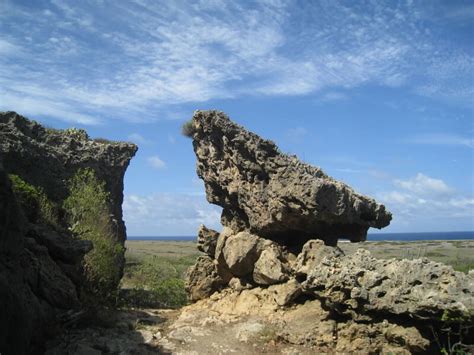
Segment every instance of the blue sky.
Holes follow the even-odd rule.
[[[394,214],[393,223],[382,231],[396,232],[474,230],[474,125],[474,3],[470,1],[231,1],[219,0],[197,1],[60,1],[0,1],[0,110],[13,110],[53,127],[64,128],[73,126],[87,129],[91,136],[134,141],[141,148],[126,174],[124,212],[129,235],[193,235],[200,223],[219,229],[220,208],[207,204],[202,183],[195,174],[195,160],[190,141],[180,135],[180,125],[191,117],[195,109],[221,109],[240,124],[278,144],[283,151],[297,155],[306,162],[320,166],[330,175],[383,202]]]

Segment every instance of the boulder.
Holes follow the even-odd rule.
[[[259,239],[258,237],[247,232],[241,232],[226,239],[222,253],[226,264],[233,275],[238,276],[243,276],[252,273],[255,263],[259,257],[258,252],[258,245]]]
[[[297,257],[293,267],[296,273],[303,276],[307,275],[316,268],[318,268],[322,261],[326,257],[339,257],[344,255],[343,251],[339,247],[334,247],[326,246],[323,241],[319,240],[310,240],[304,244],[301,252]]]
[[[288,274],[287,270],[285,266],[281,261],[282,257],[281,253],[277,247],[273,246],[262,251],[258,259],[255,264],[253,272],[253,279],[257,284],[262,285],[269,285],[283,282],[288,279]]]
[[[191,122],[193,145],[197,160],[197,174],[204,182],[208,201],[223,207],[222,224],[231,228],[236,232],[245,230],[263,237],[280,241],[287,245],[296,244],[301,245],[307,240],[316,237],[323,239],[329,244],[335,244],[338,238],[348,238],[353,241],[365,240],[368,227],[383,228],[390,223],[391,215],[383,205],[377,203],[372,199],[359,194],[348,186],[326,175],[321,169],[301,162],[296,157],[282,154],[273,142],[263,139],[231,121],[224,113],[217,111],[196,111]]]
[[[200,256],[195,264],[188,269],[186,276],[186,290],[191,301],[196,301],[210,296],[216,291],[220,290],[224,286],[224,282],[217,271],[216,266],[213,261],[209,256]]]

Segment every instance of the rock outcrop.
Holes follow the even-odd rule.
[[[134,145],[122,143],[96,142],[89,139],[84,131],[72,129],[63,131],[48,129],[13,112],[2,112],[0,116],[0,303],[2,307],[0,314],[0,354],[42,354],[44,340],[59,331],[63,325],[79,314],[82,308],[80,294],[83,281],[82,264],[84,256],[94,246],[88,241],[78,239],[69,232],[65,225],[57,227],[29,219],[24,215],[31,211],[23,211],[14,194],[7,174],[16,174],[32,186],[41,188],[50,200],[60,204],[68,194],[67,182],[79,168],[92,168],[98,177],[105,181],[112,201],[112,219],[117,227],[116,239],[123,243],[125,239],[125,227],[122,219],[123,177],[129,161],[137,149]]]
[[[78,129],[57,130],[45,127],[14,112],[0,112],[0,152],[5,170],[10,174],[17,174],[30,184],[43,188],[48,197],[54,201],[62,201],[69,195],[67,181],[81,168],[89,168],[94,170],[98,179],[105,182],[107,190],[110,194],[111,205],[118,241],[124,242],[126,235],[125,225],[122,218],[123,188],[123,181],[125,172],[131,159],[135,154],[138,148],[133,143],[114,142],[101,139],[91,140],[84,130]]]
[[[246,230],[263,237],[275,240],[282,240],[286,244],[302,244],[302,241],[316,238],[325,239],[327,243],[335,244],[338,238],[347,238],[353,241],[365,241],[368,228],[383,228],[390,223],[391,215],[384,207],[370,198],[360,195],[348,186],[329,177],[319,168],[302,163],[294,156],[289,156],[280,152],[274,143],[263,139],[232,122],[224,113],[216,111],[197,111],[191,121],[193,145],[197,160],[197,174],[205,183],[207,198],[209,202],[223,207],[222,224],[236,231]]]
[[[271,325],[279,338],[290,344],[309,346],[320,351],[346,352],[350,351],[407,353],[433,350],[434,334],[440,337],[443,319],[461,319],[470,324],[474,314],[474,272],[467,274],[454,271],[452,267],[426,260],[378,260],[362,249],[349,256],[336,246],[337,239],[345,237],[353,241],[364,241],[368,227],[382,228],[390,222],[391,214],[372,199],[359,195],[349,187],[325,175],[320,169],[301,163],[297,159],[280,153],[274,144],[264,140],[230,121],[223,113],[214,111],[196,111],[189,127],[197,160],[197,173],[204,180],[208,201],[223,206],[222,221],[224,228],[220,234],[201,226],[199,233],[199,249],[206,253],[188,272],[187,288],[192,301],[201,300],[183,311],[183,321],[195,318],[197,324],[207,324],[205,308],[209,308],[208,319],[225,319],[230,315],[238,317],[249,315]],[[267,309],[273,315],[268,318]]]

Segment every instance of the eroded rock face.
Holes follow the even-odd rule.
[[[91,242],[78,241],[67,235],[38,226],[29,225],[12,192],[10,182],[0,162],[0,303],[2,307],[0,314],[0,353],[5,354],[29,354],[36,350],[40,354],[43,339],[56,331],[57,318],[71,310],[80,309],[78,290],[80,286],[81,262],[85,253],[92,249]]]
[[[347,256],[336,244],[339,237],[347,237],[353,241],[364,241],[368,227],[382,228],[390,223],[391,214],[373,200],[355,193],[351,188],[325,175],[320,169],[301,163],[297,159],[280,153],[274,144],[264,140],[230,121],[223,113],[214,111],[196,111],[192,121],[192,134],[194,150],[198,160],[197,173],[204,180],[208,201],[223,206],[222,223],[224,227],[219,235],[199,239],[216,241],[214,259],[205,259],[211,273],[190,271],[193,278],[194,293],[206,295],[198,305],[189,307],[189,312],[199,311],[205,303],[223,319],[232,314],[264,317],[269,312],[276,316],[279,310],[287,310],[271,322],[280,337],[291,344],[308,346],[319,351],[354,352],[384,352],[407,353],[429,351],[434,344],[433,331],[441,333],[443,315],[462,316],[468,322],[474,322],[474,271],[467,275],[442,264],[424,260],[379,260],[372,257],[369,252],[362,250]],[[206,274],[220,275],[220,287],[210,289]],[[199,234],[207,235],[206,228],[201,227]]]
[[[76,130],[63,131],[48,129],[13,112],[1,112],[0,117],[0,304],[2,308],[0,315],[0,353],[7,355],[42,353],[44,340],[58,332],[71,315],[81,310],[80,293],[83,282],[82,264],[85,254],[93,248],[91,242],[76,239],[64,226],[53,227],[45,223],[27,218],[18,203],[12,190],[8,174],[18,175],[29,184],[42,188],[48,197],[59,205],[68,194],[67,181],[80,168],[92,168],[100,179],[104,180],[112,200],[112,220],[116,228],[116,239],[123,243],[125,239],[125,227],[122,219],[123,177],[129,161],[136,151],[135,145],[123,143],[96,142],[89,139],[84,131]]]
[[[295,157],[282,154],[273,143],[263,139],[232,122],[224,113],[216,111],[196,111],[192,119],[193,131],[193,145],[197,160],[197,174],[204,180],[208,202],[223,206],[222,224],[236,231],[246,230],[263,237],[276,240],[283,240],[285,244],[301,244],[305,240],[317,238],[325,240],[334,245],[341,236],[356,241],[365,240],[368,227],[382,228],[390,224],[391,216],[384,206],[377,203],[372,199],[358,194],[348,186],[329,177],[319,168],[304,164]]]
[[[49,129],[14,112],[0,112],[0,152],[5,170],[10,174],[16,174],[32,185],[43,188],[50,199],[56,202],[62,202],[68,195],[67,181],[81,168],[89,168],[94,170],[98,179],[106,182],[106,188],[110,195],[114,223],[117,227],[117,240],[123,243],[126,237],[125,225],[122,218],[123,188],[123,178],[130,161],[137,151],[137,147],[133,143],[113,142],[102,140],[97,141],[90,139],[85,131],[76,129],[62,130]]]

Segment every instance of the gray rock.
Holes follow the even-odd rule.
[[[69,194],[67,182],[76,172],[80,168],[92,168],[100,180],[105,181],[106,188],[110,195],[114,223],[117,227],[117,240],[124,242],[126,237],[125,226],[122,217],[123,187],[123,178],[130,161],[138,149],[134,144],[90,139],[85,131],[77,129],[61,130],[49,129],[14,112],[0,112],[0,153],[3,157],[4,168],[8,173],[18,175],[27,182],[35,186],[42,187],[50,199],[56,202],[62,202]]]
[[[204,225],[200,225],[198,231],[198,235],[197,248],[211,257],[214,257],[218,238],[220,233],[211,229],[206,228]]]
[[[329,244],[335,244],[340,237],[347,237],[354,241],[365,240],[368,227],[383,228],[390,223],[391,215],[383,205],[378,204],[372,199],[358,194],[348,186],[329,177],[319,168],[304,164],[295,157],[286,155],[280,152],[274,143],[263,139],[232,122],[224,113],[216,111],[196,111],[192,119],[193,133],[193,145],[197,160],[197,174],[204,180],[208,202],[223,206],[222,224],[236,231],[246,230],[263,237],[281,241],[288,245],[293,244],[302,245],[306,239],[322,238]]]
[[[83,283],[81,268],[84,255],[91,247],[91,243],[77,240],[64,228],[31,224],[38,222],[24,217],[23,213],[16,200],[7,174],[16,174],[28,183],[41,188],[52,201],[60,204],[68,194],[67,182],[79,168],[90,168],[94,170],[98,178],[106,182],[106,190],[110,193],[112,214],[109,221],[116,227],[116,240],[125,243],[125,226],[122,219],[123,177],[126,169],[137,148],[134,144],[90,140],[84,130],[60,130],[48,129],[13,112],[0,112],[0,160],[4,162],[0,166],[0,305],[9,305],[0,312],[0,354],[27,354],[41,350],[45,340],[61,327],[61,319],[72,310],[76,312],[81,306],[77,292]],[[117,274],[121,274],[122,264],[117,267]]]
[[[213,261],[209,256],[200,256],[195,264],[187,270],[186,279],[186,290],[191,301],[196,301],[210,296],[216,291],[220,290],[224,285],[224,281],[217,272],[216,266]]]
[[[241,232],[227,238],[222,253],[226,264],[233,275],[238,276],[244,276],[253,272],[254,266],[259,256],[258,253],[258,245],[259,239],[258,237],[247,232]]]
[[[373,258],[367,250],[359,249],[355,254],[347,256],[335,256],[325,258],[321,264],[310,272],[306,281],[302,284],[305,291],[312,292],[325,301],[326,305],[337,312],[349,315],[354,319],[362,318],[366,315],[383,314],[389,314],[411,318],[440,320],[445,311],[452,315],[461,314],[474,314],[474,278],[461,272],[454,271],[452,267],[425,259],[405,260],[398,260],[392,259],[386,260]]]
[[[313,269],[318,268],[324,258],[329,257],[339,257],[344,255],[344,253],[340,248],[336,247],[326,246],[323,241],[314,239],[316,240],[310,240],[304,244],[301,252],[297,257],[293,267],[295,271],[298,275],[308,275]]]

